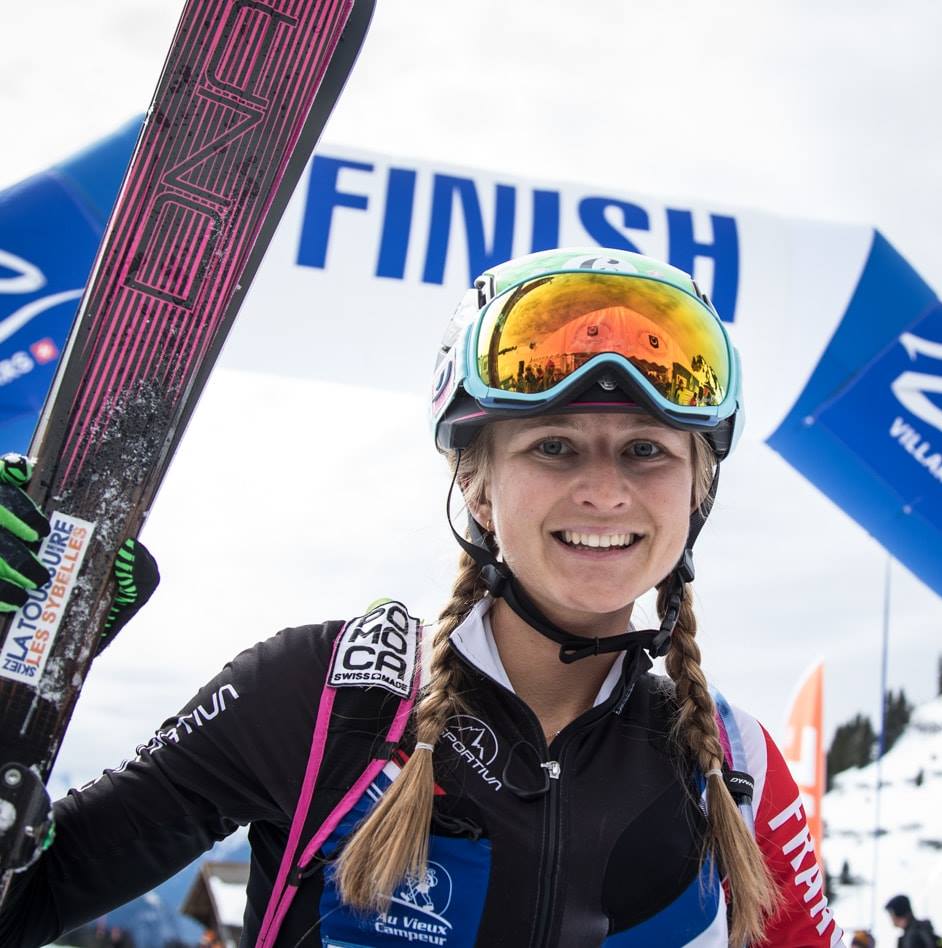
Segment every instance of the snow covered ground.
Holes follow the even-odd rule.
[[[909,894],[917,917],[930,917],[937,928],[942,928],[942,696],[917,708],[906,731],[882,761],[878,853],[879,862],[874,891],[874,847],[876,764],[843,772],[836,777],[834,787],[822,802],[825,827],[824,852],[828,868],[834,877],[836,897],[833,904],[836,919],[847,929],[868,926],[875,894],[876,922],[875,933],[878,946],[895,945],[896,936],[882,907],[895,893]],[[840,886],[839,879],[845,860],[854,884]]]

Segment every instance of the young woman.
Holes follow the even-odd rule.
[[[702,672],[690,591],[693,544],[712,506],[720,462],[734,446],[742,418],[737,355],[708,299],[685,273],[637,254],[591,249],[546,251],[498,266],[475,281],[448,328],[438,363],[432,409],[436,445],[447,455],[470,518],[454,588],[436,626],[420,629],[399,603],[378,604],[360,619],[289,629],[241,654],[127,763],[55,805],[57,840],[18,880],[0,923],[3,945],[37,945],[156,885],[241,824],[248,824],[252,856],[243,944],[347,946],[616,946],[837,945],[843,934],[831,918],[797,789],[777,748],[756,720],[712,697]],[[655,587],[660,622],[650,631],[632,625],[634,602]],[[667,679],[650,673],[655,656],[664,656]]]

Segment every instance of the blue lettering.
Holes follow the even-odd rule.
[[[560,194],[556,191],[533,190],[533,211],[531,245],[531,252],[537,252],[542,250],[553,249],[559,246],[560,212]]]
[[[55,573],[58,566],[61,562],[63,557],[62,549],[57,550],[51,542],[40,556],[41,561],[49,570],[51,575]]]
[[[485,244],[484,228],[480,204],[473,179],[437,174],[434,177],[431,215],[426,256],[423,274],[423,283],[443,284],[452,218],[453,197],[457,194],[462,207],[468,252],[469,282],[486,269],[512,257],[516,193],[512,186],[497,185],[493,237],[489,250]]]
[[[48,597],[49,587],[49,582],[34,590],[28,590],[27,595],[29,600],[34,602],[45,603]],[[50,579],[55,575],[56,571],[55,569],[50,569]]]
[[[486,234],[477,184],[473,178],[434,173],[422,282],[432,284],[444,283],[455,212],[461,215],[467,249],[469,278],[512,257],[517,194],[514,186],[496,184],[493,227]],[[692,211],[667,208],[668,262],[692,274],[700,257],[713,261],[712,299],[723,319],[731,323],[735,317],[739,277],[739,242],[735,217],[711,213],[712,237],[702,240],[695,237]],[[344,169],[372,174],[376,167],[370,163],[317,155],[312,163],[297,257],[298,265],[324,269],[326,262],[335,207],[367,211],[369,195],[341,190],[338,178]],[[389,167],[375,272],[376,276],[404,280],[415,215],[415,202],[418,174],[414,168]],[[650,214],[640,205],[608,197],[588,196],[578,201],[578,217],[585,232],[596,245],[643,252],[629,236],[630,232],[651,232]],[[533,189],[530,253],[559,246],[561,223],[561,193],[555,190]],[[51,549],[43,559],[47,566],[54,566],[61,556]],[[53,526],[71,532],[64,523]],[[53,536],[52,543],[62,542],[62,538]]]
[[[648,213],[638,205],[613,199],[600,197],[586,197],[579,202],[579,215],[581,223],[590,237],[603,247],[608,247],[640,253],[639,248],[624,235],[623,229],[629,229],[646,231],[650,230],[650,222]],[[611,207],[620,211],[622,218],[622,229],[618,229],[610,223],[606,216],[606,210]]]
[[[716,214],[710,215],[714,239],[710,242],[697,241],[693,232],[693,216],[690,211],[667,209],[667,217],[669,240],[669,263],[693,275],[696,258],[703,257],[713,260],[714,266],[712,301],[722,319],[728,322],[734,322],[738,291],[739,263],[738,233],[735,218]]]
[[[25,636],[13,636],[13,641],[19,648],[22,654],[16,655],[9,651],[4,657],[8,660],[13,661],[22,661],[27,657],[28,651],[28,646],[32,639],[31,635]]]
[[[416,172],[408,169],[390,168],[389,172],[384,219],[376,271],[376,276],[402,279],[404,275],[412,220],[416,179]]]
[[[338,191],[338,177],[341,169],[346,168],[372,173],[374,165],[370,164],[316,155],[311,166],[306,203],[297,257],[298,265],[319,268],[325,268],[327,250],[334,207],[345,207],[364,210],[368,207],[368,196]]]

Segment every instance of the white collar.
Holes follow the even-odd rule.
[[[478,669],[510,691],[515,692],[501,660],[493,635],[488,613],[494,602],[492,597],[486,596],[475,604],[461,624],[451,633],[450,640],[458,651]],[[602,684],[592,707],[600,705],[610,696],[621,677],[624,660],[623,654],[614,663]]]

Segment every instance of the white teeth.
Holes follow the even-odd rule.
[[[595,548],[628,547],[634,542],[636,536],[630,533],[610,534],[577,533],[569,530],[561,531],[563,540],[569,544]]]

